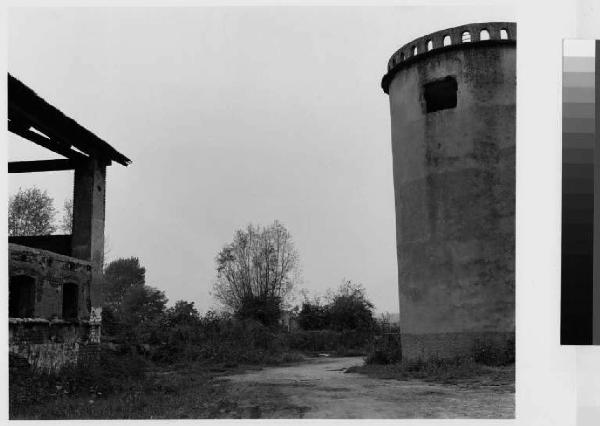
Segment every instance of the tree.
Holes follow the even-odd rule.
[[[376,323],[373,313],[374,305],[367,299],[364,287],[349,280],[345,280],[335,291],[328,290],[326,298],[327,303],[322,303],[319,297],[315,297],[311,300],[305,292],[304,299],[298,318],[300,326],[306,330],[319,330],[323,329],[344,330],[372,330]]]
[[[49,235],[55,232],[54,219],[56,212],[53,204],[53,200],[48,194],[46,190],[43,191],[36,187],[32,187],[24,190],[20,188],[16,194],[10,197],[9,201],[8,224],[9,236],[24,236]]]
[[[127,294],[134,288],[142,288],[145,284],[145,269],[140,263],[137,257],[120,258],[113,261],[108,264],[104,271],[104,304],[111,309],[118,311],[120,308]]]
[[[194,306],[194,302],[189,302],[182,300],[178,300],[173,307],[167,309],[166,313],[168,321],[170,325],[181,324],[192,324],[196,322],[200,319],[200,315]]]
[[[302,307],[298,316],[298,322],[301,328],[305,330],[320,330],[328,328],[329,324],[328,306],[323,306],[317,301],[312,301],[306,300],[302,303]]]
[[[122,317],[125,323],[132,325],[146,324],[158,318],[165,311],[167,300],[164,292],[150,286],[144,285],[137,287],[131,288],[127,293],[123,300],[120,311]]]
[[[336,330],[367,330],[372,328],[375,324],[375,319],[373,315],[374,305],[367,299],[365,290],[362,285],[354,283],[349,280],[345,280],[336,291],[328,296],[329,300],[328,307],[329,327]]]
[[[73,199],[65,199],[63,206],[63,215],[61,221],[60,227],[61,231],[67,234],[72,234],[73,216]]]
[[[125,333],[131,341],[150,342],[156,341],[158,335],[168,299],[166,297],[164,292],[152,287],[144,285],[129,288],[123,299],[121,304],[117,312],[120,322],[125,328]]]
[[[233,241],[225,246],[218,254],[216,259],[217,269],[217,280],[214,286],[214,296],[224,305],[240,317],[257,319],[266,324],[275,323],[279,317],[283,304],[293,288],[298,273],[298,255],[289,232],[280,222],[276,221],[268,227],[250,225],[244,230],[239,230],[235,232]]]

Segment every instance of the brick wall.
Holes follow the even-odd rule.
[[[90,301],[90,290],[92,274],[90,263],[85,261],[44,250],[27,247],[9,243],[9,274],[13,287],[21,284],[15,277],[29,277],[33,282],[34,292],[32,318],[9,318],[9,352],[14,364],[22,364],[24,360],[36,371],[52,372],[85,359],[96,356],[100,340],[100,312],[92,309]],[[77,318],[63,319],[63,287],[65,283],[77,284]]]

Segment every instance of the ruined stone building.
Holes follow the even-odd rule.
[[[514,270],[515,228],[516,24],[503,22],[469,24],[429,34],[405,45],[392,55],[381,87],[389,95],[395,200],[400,322],[403,357],[408,359],[436,357],[444,358],[469,355],[480,349],[506,351],[514,350],[515,305]]]
[[[31,89],[9,74],[8,79],[8,131],[64,157],[51,160],[8,162],[8,173],[25,173],[74,170],[72,235],[9,236],[8,264],[9,268],[9,350],[11,362],[27,363],[38,370],[52,371],[76,362],[86,355],[96,353],[100,337],[101,315],[101,280],[104,250],[105,190],[106,167],[115,162],[127,166],[131,161],[107,143],[42,99]]]

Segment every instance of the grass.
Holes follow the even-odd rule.
[[[462,385],[470,387],[485,386],[500,386],[514,389],[515,373],[514,364],[503,366],[487,366],[476,362],[469,358],[456,358],[451,360],[432,359],[426,362],[424,361],[402,362],[394,364],[366,364],[362,366],[352,367],[346,372],[364,374],[370,377],[382,379],[413,380],[420,380],[445,384]]]
[[[224,363],[197,362],[172,364],[168,366],[152,364],[139,357],[130,354],[120,355],[103,352],[98,363],[63,370],[59,376],[35,374],[28,370],[11,369],[9,379],[9,419],[158,419],[239,417],[243,407],[238,407],[235,396],[229,392],[223,376],[258,367],[228,362]],[[296,362],[304,358],[293,352],[281,352],[263,357],[264,365],[278,365]]]
[[[92,392],[83,392],[73,395],[57,394],[38,404],[22,407],[11,407],[10,419],[141,419],[164,418],[217,418],[220,412],[230,411],[235,405],[235,401],[227,398],[222,386],[215,379],[216,375],[208,372],[188,371],[179,371],[155,375],[150,375],[131,382],[129,388],[105,395]]]

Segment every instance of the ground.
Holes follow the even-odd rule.
[[[362,374],[345,372],[349,367],[363,365],[363,359],[359,357],[342,358],[322,358],[310,359],[295,365],[268,368],[233,375],[222,379],[230,383],[228,392],[238,395],[238,413],[244,417],[279,418],[514,418],[514,385],[488,383],[484,385],[478,384],[436,384],[419,380],[403,380],[375,378]]]
[[[271,418],[514,418],[514,367],[469,367],[469,374],[425,375],[425,380],[407,379],[405,373],[400,374],[391,366],[365,366],[361,357],[315,357],[284,365],[260,367],[228,365],[221,366],[183,363],[175,366],[152,368],[142,378],[116,379],[119,387],[108,393],[94,386],[77,390],[61,386],[46,387],[36,396],[42,399],[17,403],[11,397],[10,419],[86,419]],[[12,390],[18,393],[36,386],[23,382]]]

